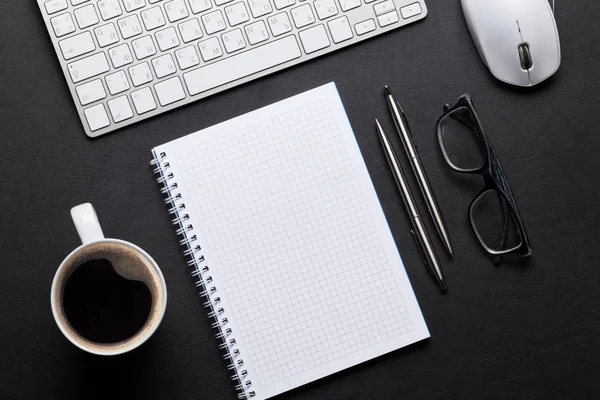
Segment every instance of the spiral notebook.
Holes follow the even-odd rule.
[[[331,83],[154,148],[152,161],[183,246],[215,330],[242,399],[265,399],[429,337],[427,328],[334,83]]]

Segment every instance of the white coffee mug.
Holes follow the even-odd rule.
[[[91,204],[87,203],[74,207],[71,211],[72,218],[82,243],[65,258],[55,274],[51,289],[51,307],[57,325],[68,340],[81,349],[94,354],[103,355],[115,355],[129,352],[144,343],[156,330],[160,324],[165,312],[167,300],[167,289],[163,275],[159,267],[149,254],[134,244],[118,239],[105,238],[98,220],[95,210]],[[137,333],[129,338],[115,343],[97,343],[87,339],[78,333],[69,322],[65,312],[63,298],[65,285],[72,273],[80,266],[86,262],[95,259],[106,259],[110,261],[118,274],[125,278],[144,282],[150,291],[152,298],[150,313],[145,323]]]

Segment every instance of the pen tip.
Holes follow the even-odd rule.
[[[440,279],[439,282],[440,288],[441,286],[442,291],[446,291],[448,287],[447,286],[446,281],[444,279]]]
[[[388,96],[392,95],[391,91],[389,87],[390,86],[385,85],[387,86],[384,86],[384,90],[387,96],[388,94]]]

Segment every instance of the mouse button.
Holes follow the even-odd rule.
[[[535,16],[531,15],[527,15],[520,20],[520,26],[523,40],[521,41],[528,43],[531,57],[532,65],[528,70],[532,84],[536,84],[544,80],[555,73],[559,66],[561,57],[560,52],[560,47],[558,34],[553,16],[548,10],[546,13],[541,13]]]
[[[532,66],[532,58],[530,48],[528,43],[522,43],[518,45],[518,52],[521,65],[522,70],[529,70]]]

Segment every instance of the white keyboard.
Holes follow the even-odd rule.
[[[98,136],[243,83],[424,18],[428,12],[423,0],[37,0],[87,135]]]

